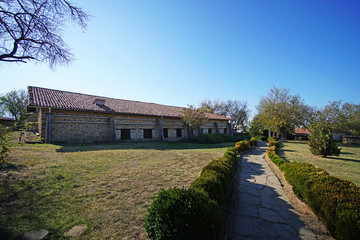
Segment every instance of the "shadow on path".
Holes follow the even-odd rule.
[[[264,142],[259,142],[259,147],[244,155],[241,161],[236,192],[235,192],[237,200],[233,217],[233,222],[232,239],[293,239],[297,240],[304,239],[316,239],[315,235],[308,229],[306,225],[293,210],[293,208],[288,202],[287,198],[284,194],[280,183],[263,158],[267,148]]]

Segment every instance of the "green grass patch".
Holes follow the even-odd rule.
[[[278,155],[282,158],[288,161],[298,161],[310,163],[324,169],[329,173],[334,176],[351,181],[359,186],[360,186],[360,145],[350,145],[338,144],[338,146],[342,148],[340,155],[338,156],[323,158],[318,156],[314,156],[310,151],[309,145],[305,142],[301,141],[287,141],[282,143],[282,147],[277,150]]]
[[[67,239],[62,235],[72,226],[78,224],[86,224],[89,229],[77,239],[146,239],[145,230],[143,226],[148,207],[161,189],[167,189],[171,187],[186,188],[199,176],[201,171],[211,160],[221,157],[229,146],[233,147],[234,143],[211,144],[194,144],[182,142],[173,142],[165,143],[148,142],[144,143],[86,144],[13,144],[8,168],[0,169],[0,239],[16,239],[28,231],[44,228],[50,232],[48,239]]]

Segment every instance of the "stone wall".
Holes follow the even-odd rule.
[[[58,142],[92,142],[137,141],[160,141],[162,138],[160,128],[167,129],[168,137],[162,139],[165,141],[178,141],[187,138],[187,128],[180,118],[165,118],[133,115],[100,113],[94,112],[59,110],[51,109],[51,121],[49,121],[49,113],[48,109],[37,109],[36,114],[38,120],[37,131],[45,141]],[[218,128],[219,133],[224,133],[227,126],[227,121],[208,121],[207,125],[202,127],[204,135],[208,133],[209,129],[212,129],[212,133],[216,133]],[[145,128],[151,130],[152,136],[150,139],[144,139],[144,132]],[[128,132],[130,131],[130,139],[121,139],[121,131]],[[181,137],[177,137],[177,129],[181,129]],[[226,130],[227,134],[230,130]],[[194,135],[198,135],[197,131]]]

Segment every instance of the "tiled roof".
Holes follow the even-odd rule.
[[[159,116],[170,117],[182,117],[184,108],[180,107],[168,106],[159,104],[134,101],[110,98],[63,91],[30,86],[28,88],[28,107],[41,107],[57,109],[72,110],[86,111],[110,113],[132,114],[139,115]],[[205,112],[207,119],[218,120],[230,120],[230,118]],[[96,105],[95,100],[100,99],[106,100],[103,106]]]
[[[295,136],[296,134],[300,134],[309,135],[310,134],[310,130],[309,129],[305,127],[300,127],[302,128],[295,128]]]

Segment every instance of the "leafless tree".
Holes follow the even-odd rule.
[[[25,63],[31,60],[38,62],[47,62],[52,68],[59,64],[69,64],[73,58],[69,48],[62,38],[63,28],[66,21],[71,21],[78,25],[84,30],[89,16],[79,7],[66,0],[0,0],[0,61],[9,62],[20,62]]]
[[[200,104],[199,108],[201,111],[208,112],[228,117],[233,119],[233,126],[234,126],[239,129],[245,130],[249,123],[248,118],[249,120],[250,110],[249,111],[248,106],[247,102],[242,102],[238,100],[226,100],[228,101],[212,100],[204,99]]]

